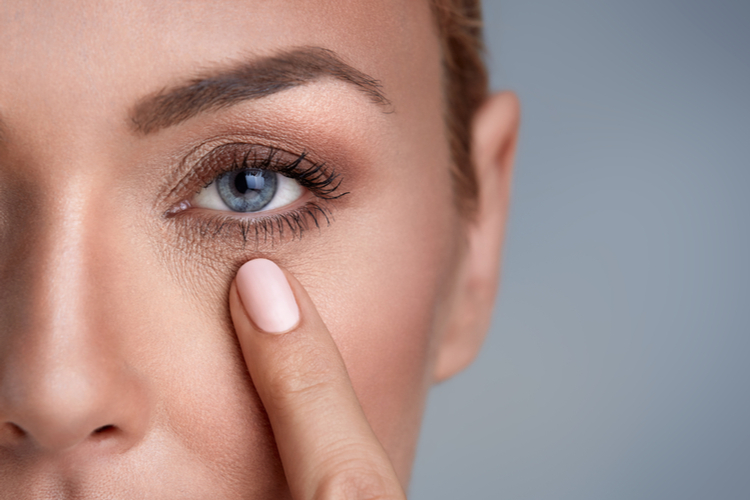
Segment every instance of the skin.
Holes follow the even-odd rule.
[[[248,1],[220,2],[99,1],[34,2],[0,1],[0,314],[0,498],[337,498],[343,492],[353,498],[400,498],[409,478],[425,398],[431,384],[457,373],[476,356],[488,324],[495,295],[519,109],[512,94],[490,98],[474,121],[474,157],[481,188],[479,208],[470,221],[457,213],[450,177],[450,158],[443,122],[439,44],[427,2]],[[332,221],[301,234],[243,239],[235,229],[210,237],[199,230],[211,213],[195,206],[173,218],[164,215],[206,184],[181,182],[202,156],[223,141],[272,146],[334,166],[348,195],[325,203]],[[198,75],[293,48],[313,46],[335,51],[343,61],[378,80],[390,105],[378,105],[355,86],[329,76],[265,97],[198,114],[185,121],[147,134],[134,129],[131,117],[139,101]],[[279,337],[256,331],[232,282],[245,261],[268,258],[284,269],[301,311],[299,327]]]

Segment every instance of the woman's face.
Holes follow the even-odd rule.
[[[461,221],[455,209],[450,176],[450,155],[444,131],[439,46],[428,1],[340,2],[331,0],[214,2],[104,1],[31,2],[20,0],[0,2],[0,424],[0,478],[4,497],[111,498],[126,490],[131,498],[277,498],[284,487],[283,474],[265,414],[249,378],[228,316],[227,293],[238,266],[255,257],[270,258],[292,272],[307,289],[341,350],[364,410],[404,482],[408,478],[425,394],[433,378],[433,362],[462,249]],[[231,212],[231,202],[243,203],[248,190],[228,170],[268,168],[298,179],[273,192],[251,191],[261,199],[249,213]]]

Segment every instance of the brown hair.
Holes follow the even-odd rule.
[[[483,59],[484,51],[480,0],[431,0],[442,48],[443,66],[443,82],[446,106],[445,113],[446,129],[452,156],[454,187],[459,210],[462,214],[470,216],[475,210],[478,196],[478,185],[471,157],[471,125],[473,116],[487,96],[488,90],[488,79],[486,67]]]

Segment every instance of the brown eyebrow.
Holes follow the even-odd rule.
[[[139,101],[131,111],[131,119],[136,131],[145,134],[175,125],[206,111],[226,108],[243,101],[265,97],[290,88],[302,85],[325,76],[330,76],[353,85],[362,91],[376,104],[387,107],[391,104],[382,91],[382,85],[379,81],[347,64],[333,51],[319,47],[301,47],[242,63],[228,69],[189,80],[186,84],[162,90]]]

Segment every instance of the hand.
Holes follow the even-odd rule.
[[[257,259],[244,264],[240,269],[230,291],[230,310],[245,360],[254,383],[269,417],[292,495],[295,500],[362,499],[394,500],[405,499],[405,495],[388,457],[368,423],[353,389],[341,356],[332,338],[305,290],[293,276],[269,260]]]

